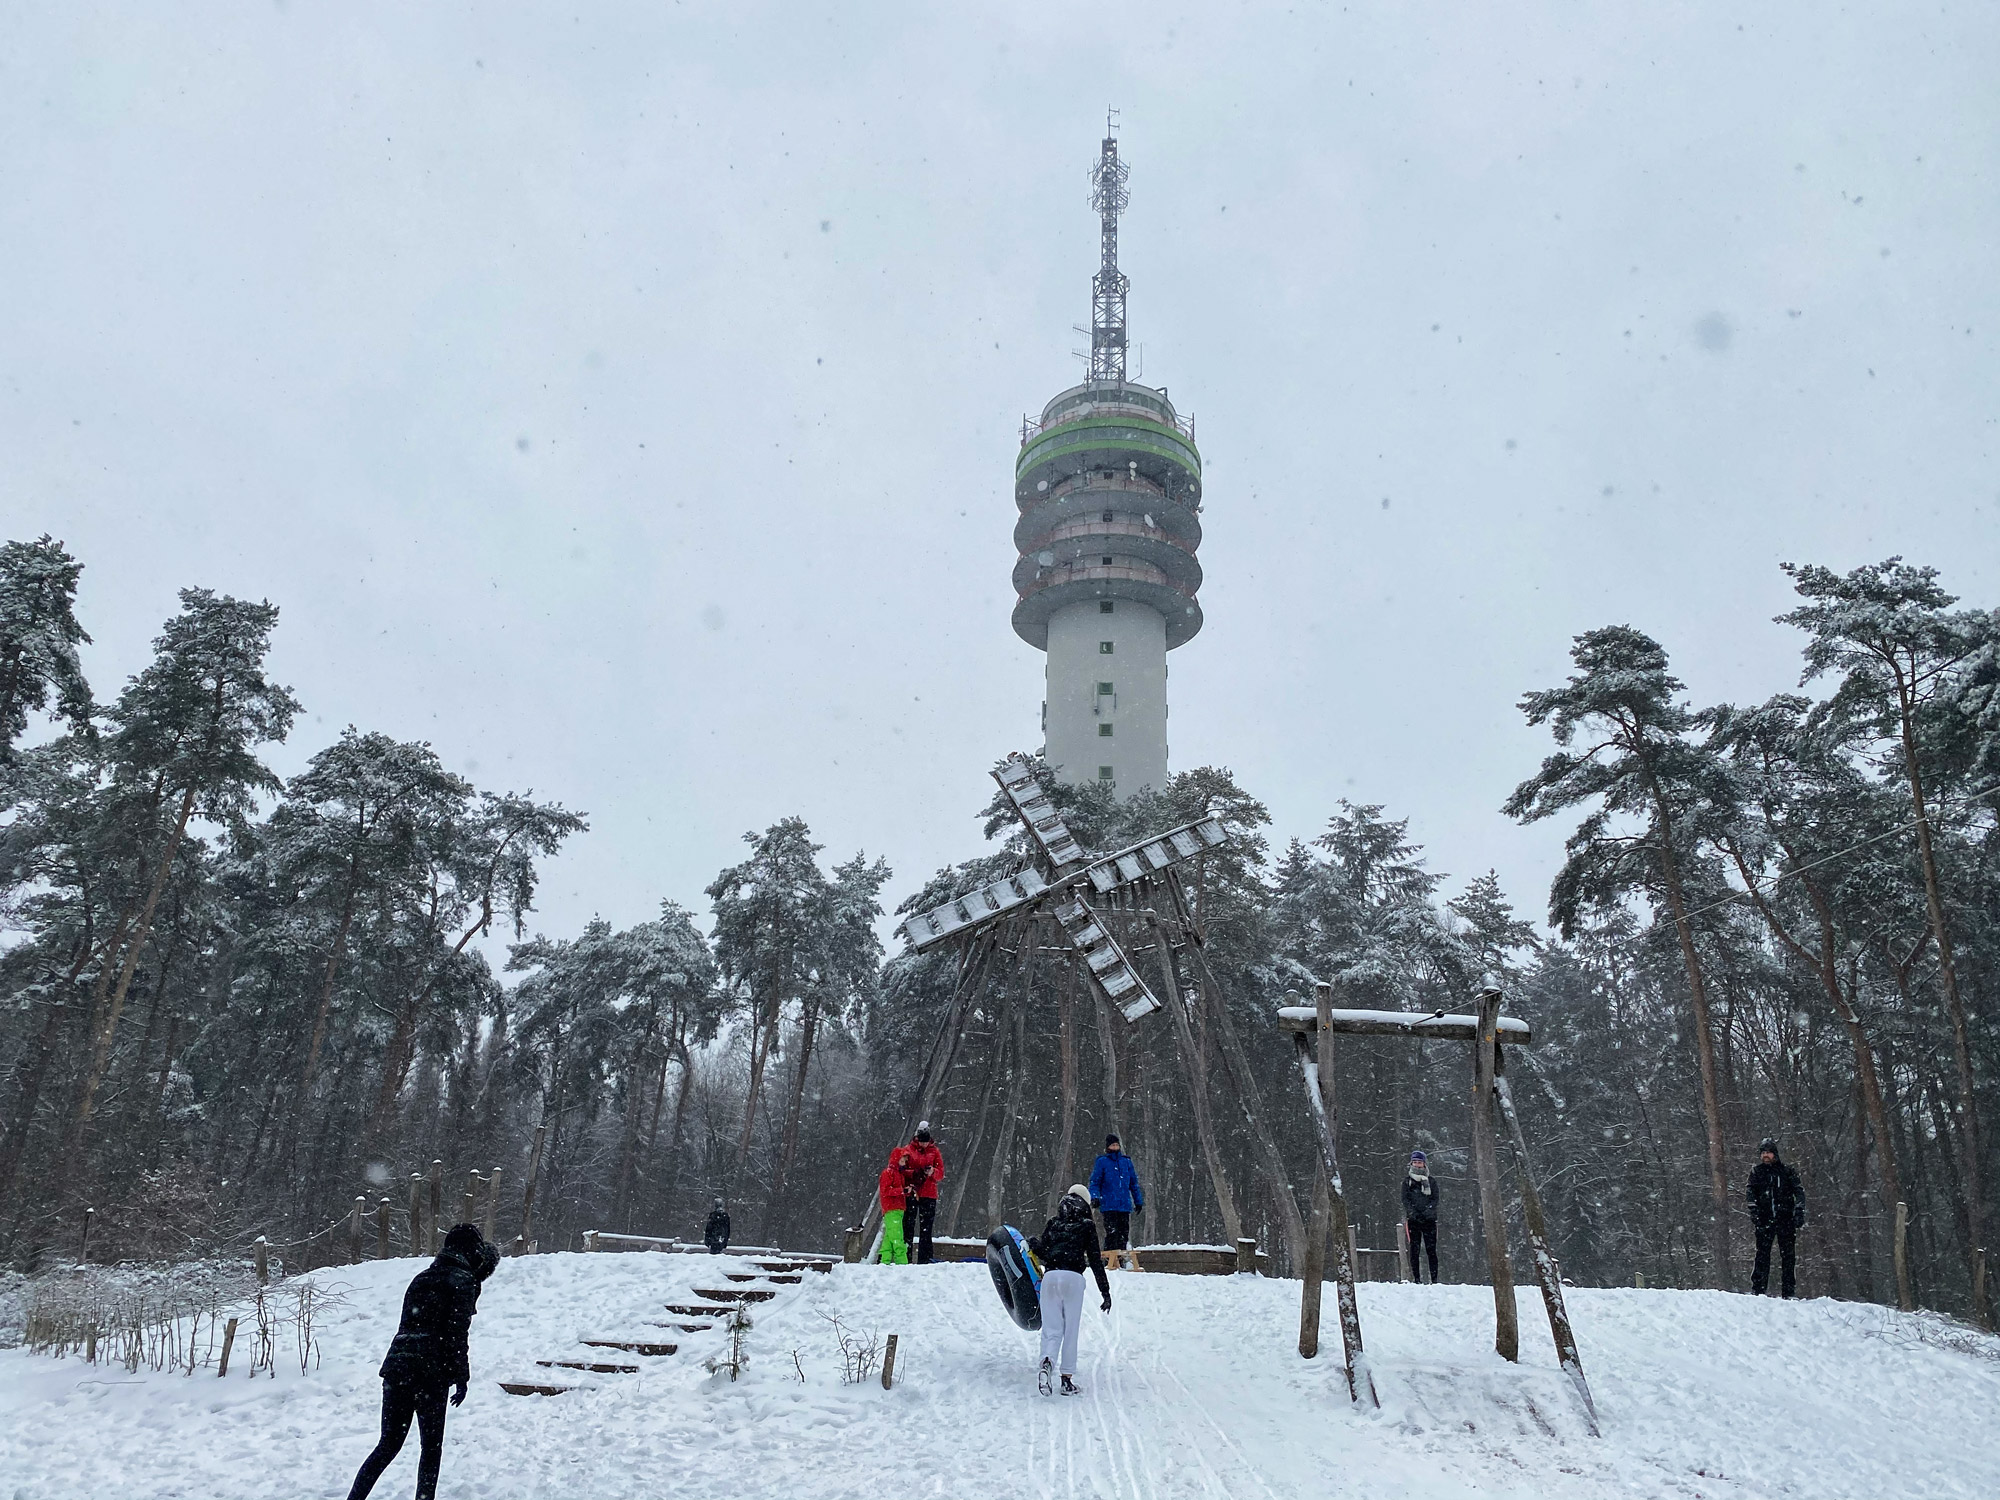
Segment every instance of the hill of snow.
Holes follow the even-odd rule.
[[[1761,1300],[1711,1292],[1576,1290],[1570,1303],[1605,1434],[1591,1439],[1552,1357],[1537,1297],[1522,1294],[1523,1362],[1510,1367],[1491,1353],[1491,1296],[1484,1287],[1363,1286],[1360,1306],[1383,1409],[1359,1411],[1345,1397],[1330,1299],[1321,1359],[1296,1357],[1297,1282],[1114,1273],[1114,1314],[1089,1313],[1076,1399],[1036,1394],[1032,1337],[1007,1323],[981,1266],[847,1267],[807,1276],[753,1312],[749,1366],[736,1384],[703,1369],[721,1334],[665,1332],[666,1306],[755,1267],[734,1257],[557,1254],[503,1263],[473,1325],[473,1394],[450,1418],[441,1497],[832,1497],[1225,1496],[1240,1500],[1301,1496],[1436,1497],[1984,1497],[2000,1492],[2000,1360],[1939,1345],[1940,1324],[1858,1304]],[[421,1263],[404,1259],[316,1273],[349,1299],[328,1316],[321,1369],[305,1376],[281,1357],[276,1378],[159,1375],[4,1352],[0,1361],[0,1498],[341,1496],[374,1438],[380,1393],[375,1367],[394,1327],[402,1285]],[[901,1335],[897,1388],[843,1384],[831,1314],[853,1331]],[[635,1359],[641,1373],[593,1376],[537,1369],[536,1358],[582,1358],[581,1338],[675,1339],[676,1356]],[[558,1398],[508,1397],[499,1380],[561,1378],[587,1386]],[[407,1494],[414,1476],[415,1434],[376,1493]]]

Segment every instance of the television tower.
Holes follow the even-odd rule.
[[[1128,280],[1118,267],[1118,219],[1129,202],[1128,166],[1120,160],[1114,125],[1110,121],[1090,178],[1090,203],[1101,218],[1101,261],[1094,278],[1087,381],[1051,398],[1038,421],[1024,418],[1016,475],[1017,504],[1014,630],[1047,656],[1043,721],[1045,758],[1064,782],[1106,781],[1124,798],[1144,786],[1163,787],[1168,773],[1167,653],[1199,632],[1201,465],[1191,420],[1178,416],[1164,388],[1149,388],[1126,379]]]

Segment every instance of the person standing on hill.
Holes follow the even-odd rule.
[[[473,1225],[461,1223],[447,1233],[440,1254],[409,1283],[403,1298],[400,1324],[379,1371],[383,1386],[380,1440],[356,1474],[348,1500],[364,1500],[405,1443],[413,1416],[420,1429],[420,1454],[415,1494],[418,1500],[433,1500],[440,1472],[448,1390],[451,1406],[463,1404],[469,1380],[468,1349],[469,1322],[476,1313],[481,1286],[499,1264],[499,1253]]]
[[[1050,1395],[1056,1363],[1059,1359],[1062,1394],[1080,1395],[1080,1388],[1074,1383],[1084,1291],[1084,1271],[1093,1271],[1102,1299],[1101,1310],[1108,1314],[1113,1303],[1091,1207],[1089,1190],[1083,1183],[1070,1186],[1040,1235],[1028,1240],[1029,1247],[1043,1265],[1039,1299],[1041,1314],[1041,1355],[1037,1389]]]
[[[720,1254],[727,1248],[731,1231],[731,1221],[725,1207],[725,1200],[718,1195],[714,1200],[704,1228],[704,1242],[711,1254]]]
[[[1104,1226],[1103,1248],[1106,1259],[1116,1265],[1122,1258],[1129,1269],[1138,1269],[1130,1243],[1130,1225],[1133,1214],[1144,1212],[1144,1194],[1134,1164],[1122,1151],[1120,1138],[1115,1132],[1107,1135],[1104,1150],[1095,1160],[1088,1184],[1091,1201],[1101,1214]]]
[[[944,1159],[932,1136],[928,1121],[920,1121],[908,1148],[910,1172],[916,1183],[916,1192],[905,1218],[906,1231],[910,1229],[913,1215],[915,1232],[909,1236],[915,1263],[928,1264],[933,1261],[933,1232],[940,1187],[945,1174]]]
[[[1421,1284],[1419,1255],[1420,1247],[1427,1252],[1431,1283],[1438,1282],[1437,1217],[1439,1202],[1438,1186],[1429,1173],[1427,1155],[1421,1148],[1412,1152],[1408,1172],[1402,1186],[1402,1193],[1406,1224],[1409,1263],[1412,1281]]]
[[[1806,1224],[1806,1201],[1798,1172],[1780,1159],[1777,1141],[1768,1137],[1760,1143],[1758,1163],[1752,1169],[1745,1195],[1755,1227],[1756,1252],[1752,1283],[1752,1295],[1765,1295],[1769,1282],[1771,1248],[1775,1238],[1781,1257],[1781,1296],[1786,1299],[1795,1297],[1795,1233]]]
[[[883,1264],[909,1264],[906,1236],[906,1208],[909,1192],[906,1148],[897,1147],[878,1176],[878,1200],[882,1213],[882,1234],[879,1261]]]

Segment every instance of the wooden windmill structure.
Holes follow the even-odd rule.
[[[963,1063],[983,998],[1004,962],[1046,955],[1071,971],[1104,1010],[1132,1024],[1163,1010],[1172,1026],[1196,1129],[1229,1233],[1239,1231],[1209,1112],[1206,1054],[1219,1041],[1225,1069],[1234,1083],[1270,1168],[1282,1173],[1247,1066],[1202,949],[1205,934],[1181,876],[1204,855],[1227,846],[1231,838],[1219,819],[1207,816],[1105,855],[1089,852],[1074,837],[1042,789],[1032,759],[1017,752],[1001,762],[992,774],[1030,837],[1031,859],[1020,869],[907,919],[899,930],[915,953],[954,948],[959,956],[951,997],[943,1009],[904,1131],[906,1137],[919,1120],[938,1118],[955,1069]],[[863,1244],[872,1240],[881,1214],[872,1197],[861,1227]],[[1137,959],[1151,956],[1156,975],[1143,974]]]

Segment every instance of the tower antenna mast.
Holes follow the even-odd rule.
[[[1093,279],[1093,307],[1089,377],[1091,382],[1125,382],[1127,341],[1126,314],[1128,279],[1117,266],[1118,216],[1129,205],[1128,166],[1119,159],[1114,110],[1107,113],[1107,128],[1098,160],[1091,169],[1090,206],[1099,212],[1101,223],[1101,265]]]

